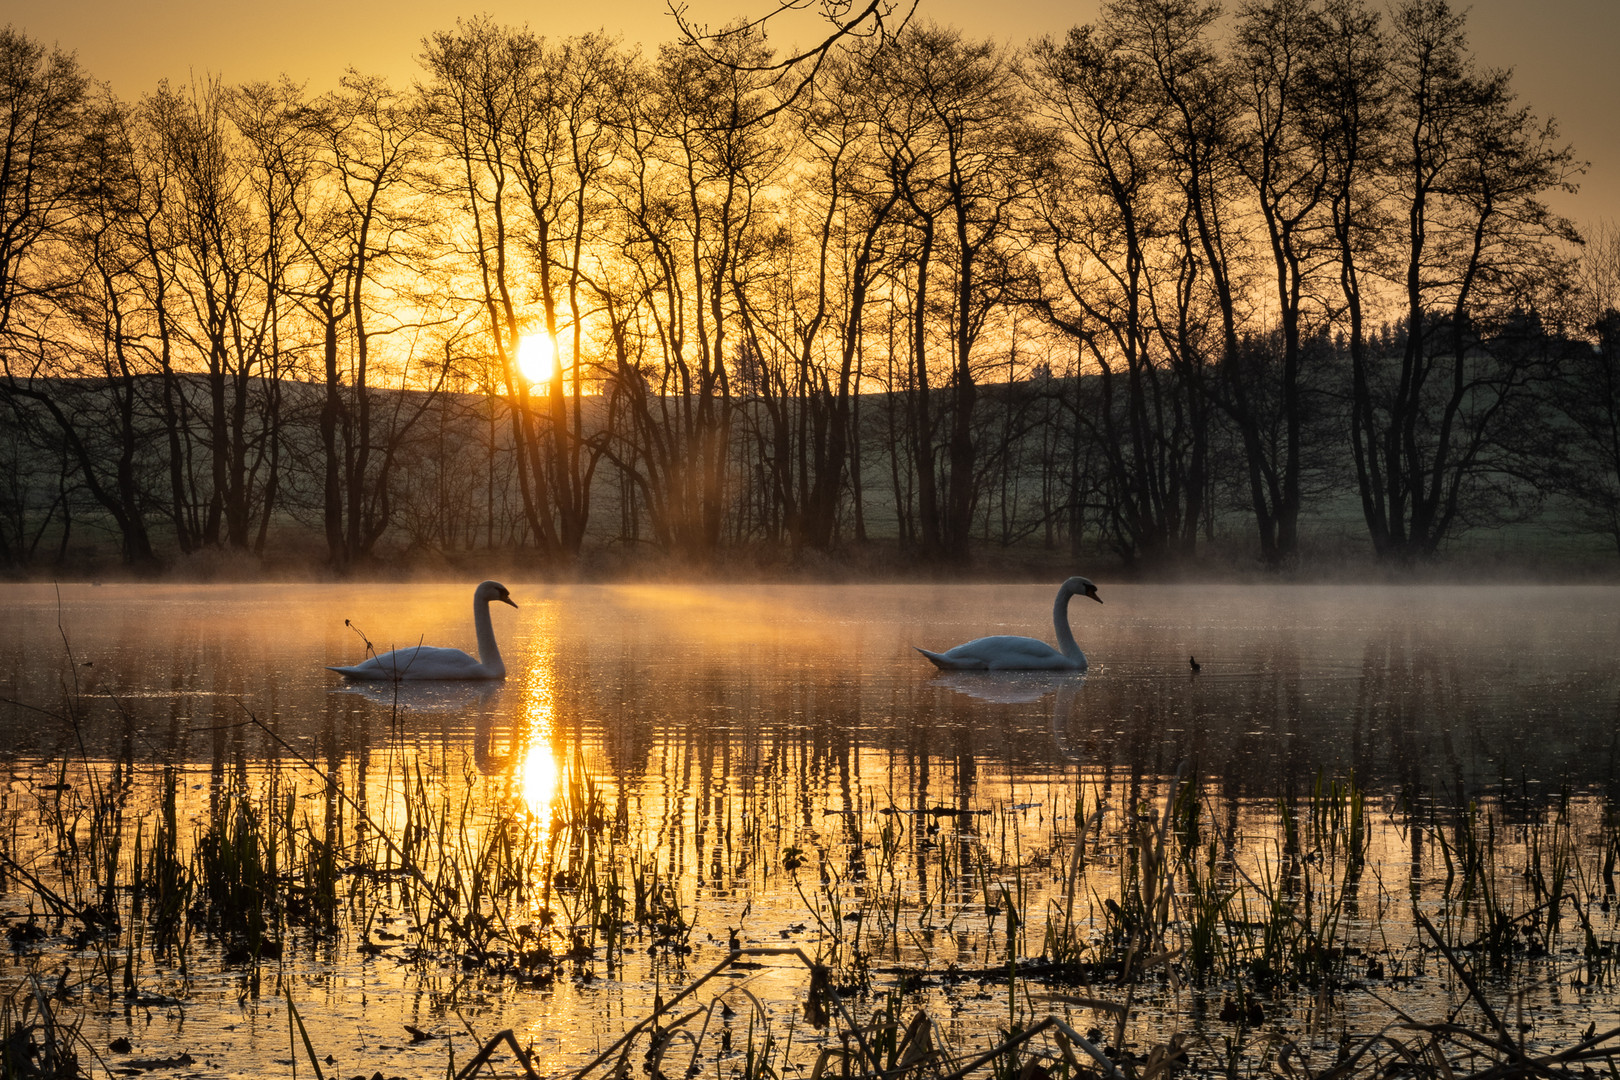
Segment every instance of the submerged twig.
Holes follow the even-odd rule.
[[[505,1029],[493,1035],[461,1071],[456,1074],[455,1080],[468,1080],[489,1058],[502,1042],[510,1045],[528,1080],[540,1080],[539,1076],[534,1070],[527,1055],[518,1044],[512,1029]]]
[[[1493,1027],[1497,1031],[1509,1048],[1509,1052],[1517,1058],[1523,1058],[1522,1047],[1516,1046],[1513,1037],[1505,1024],[1480,991],[1471,975],[1429,920],[1422,912],[1418,910],[1415,914],[1419,924],[1432,939]]]

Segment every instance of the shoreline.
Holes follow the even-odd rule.
[[[340,584],[395,584],[457,582],[492,577],[574,584],[838,584],[1051,583],[1078,572],[1095,580],[1149,584],[1471,584],[1620,585],[1620,558],[1548,559],[1533,551],[1449,556],[1414,562],[1383,561],[1371,556],[1305,557],[1278,568],[1222,554],[1135,564],[1101,552],[1069,556],[1046,552],[982,555],[960,562],[928,561],[873,546],[838,557],[819,553],[791,554],[727,550],[707,559],[659,556],[629,560],[594,551],[574,560],[546,560],[530,552],[482,552],[447,558],[380,559],[339,572],[317,560],[269,559],[209,551],[144,572],[113,562],[91,560],[49,570],[0,574],[0,584],[101,583],[140,584],[325,583]]]

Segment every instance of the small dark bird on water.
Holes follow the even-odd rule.
[[[1201,666],[1195,657],[1189,656],[1189,662],[1191,670],[1196,673],[1201,670]]]

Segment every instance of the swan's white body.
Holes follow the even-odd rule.
[[[371,658],[357,665],[328,667],[350,679],[374,681],[429,680],[497,680],[505,678],[506,670],[495,639],[489,607],[492,599],[516,607],[504,585],[494,581],[484,581],[476,588],[473,602],[475,627],[479,654],[476,658],[459,649],[421,645],[394,650]]]
[[[1070,631],[1067,609],[1070,597],[1077,594],[1102,602],[1093,583],[1085,578],[1076,576],[1065,581],[1057,592],[1053,610],[1053,617],[1058,645],[1057,649],[1037,639],[1021,636],[1001,635],[978,638],[938,654],[922,648],[916,649],[938,667],[947,670],[1086,670],[1087,660]]]

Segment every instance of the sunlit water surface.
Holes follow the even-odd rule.
[[[474,824],[516,819],[544,832],[571,784],[587,783],[681,908],[691,952],[645,949],[587,953],[546,986],[406,962],[403,944],[361,955],[367,925],[409,935],[410,919],[381,889],[324,940],[291,929],[283,958],[252,977],[195,941],[184,963],[152,956],[132,993],[120,972],[78,984],[92,1046],[125,1036],[149,1059],[190,1052],[196,1075],[256,1075],[267,1060],[299,1061],[284,1004],[290,992],[331,1075],[443,1075],[448,1035],[463,1062],[475,1041],[506,1027],[539,1050],[543,1074],[577,1068],[675,990],[741,945],[797,944],[820,955],[850,905],[901,895],[905,909],[885,931],[844,945],[841,961],[862,950],[875,993],[851,1006],[868,1014],[900,971],[983,970],[1007,960],[998,896],[1024,905],[1022,954],[1040,953],[1042,926],[1063,891],[1077,817],[1157,812],[1175,775],[1196,777],[1229,844],[1278,829],[1276,807],[1353,776],[1370,809],[1368,912],[1351,911],[1368,953],[1412,936],[1411,916],[1379,914],[1390,897],[1425,897],[1445,853],[1410,823],[1482,805],[1506,835],[1548,822],[1562,805],[1583,838],[1605,836],[1620,798],[1620,591],[1591,587],[1101,585],[1104,604],[1072,601],[1075,633],[1092,664],[1086,675],[937,673],[917,652],[996,632],[1052,638],[1049,586],[564,586],[508,581],[519,610],[496,605],[493,618],[510,677],[501,685],[352,686],[324,668],[418,641],[474,649],[468,585],[7,586],[0,590],[0,744],[6,748],[8,858],[37,867],[53,856],[30,843],[67,785],[126,784],[134,813],[152,813],[164,764],[181,768],[183,833],[201,834],[227,785],[296,792],[301,814],[321,816],[326,775],[391,826],[425,768],[446,813]],[[1545,987],[1531,999],[1538,1036],[1555,1042],[1616,1007],[1612,987]],[[967,1043],[1007,1024],[1006,992],[973,984],[918,999]],[[1171,985],[1137,1015],[1143,1031],[1189,1028],[1219,1042],[1214,997]],[[798,1021],[804,971],[772,961],[741,980],[785,1025]],[[8,988],[62,967],[62,948],[19,949],[3,969]],[[1409,1013],[1438,1016],[1455,1003],[1430,982],[1422,993],[1389,985]],[[1332,1035],[1308,1005],[1275,1008],[1278,1023],[1319,1041]],[[1090,911],[1118,885],[1119,869],[1095,865],[1078,889]],[[0,908],[13,925],[30,913],[29,888],[12,872]],[[1388,1020],[1353,1004],[1332,1019],[1336,1031]],[[1592,906],[1594,926],[1614,937],[1613,915]],[[851,821],[895,825],[886,841]],[[1603,887],[1587,880],[1583,901],[1598,905]],[[1017,1007],[1063,1010],[1061,997]]]

